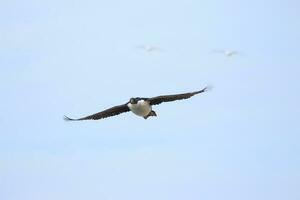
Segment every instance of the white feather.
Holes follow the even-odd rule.
[[[152,108],[150,104],[149,103],[149,102],[143,100],[139,100],[137,104],[133,104],[129,103],[128,104],[129,109],[135,114],[139,116],[143,116],[142,117],[146,116],[151,112]]]

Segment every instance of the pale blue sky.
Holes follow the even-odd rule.
[[[197,0],[174,1],[102,0],[73,1],[47,0],[0,0],[0,7],[0,164],[0,200],[63,200],[67,199],[78,200],[92,199],[111,200],[200,200],[267,200],[300,200],[300,131],[299,127],[300,103],[299,65],[300,27],[299,0],[252,1],[222,0],[201,1]],[[93,113],[117,104],[123,103],[133,96],[147,97],[201,89],[208,84],[213,85],[214,90],[185,101],[163,104],[154,108],[159,117],[145,120],[129,113],[105,120],[74,123],[67,123],[61,119],[63,115],[78,117]],[[210,53],[213,49],[227,48],[242,51],[244,55],[230,58]],[[148,54],[134,47],[143,44],[160,46],[165,51]]]

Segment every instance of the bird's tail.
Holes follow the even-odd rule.
[[[157,113],[156,115],[155,111],[152,110],[147,116],[144,116],[144,119],[146,119],[151,116],[157,116]]]

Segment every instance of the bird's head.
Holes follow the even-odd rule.
[[[130,98],[130,101],[128,101],[132,104],[137,104],[138,102],[139,101],[135,98]]]

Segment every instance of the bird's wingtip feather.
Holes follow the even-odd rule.
[[[75,119],[70,118],[66,116],[65,116],[62,118],[66,121],[74,121]]]
[[[209,91],[213,89],[213,86],[211,85],[206,86],[203,90],[204,92]]]
[[[197,94],[205,92],[212,90],[213,87],[210,85],[208,86],[207,86],[201,90],[200,90],[194,93]]]

